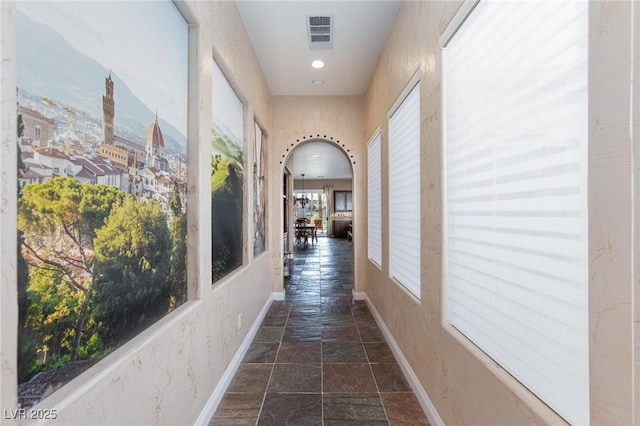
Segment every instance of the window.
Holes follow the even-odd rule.
[[[468,16],[463,16],[443,34],[444,140],[445,267],[447,286],[447,315],[449,322],[571,424],[589,424],[587,216],[587,2],[508,2],[480,1]]]
[[[389,256],[389,263],[391,277],[408,289],[415,297],[420,298],[420,154],[420,84],[414,80],[413,84],[409,84],[410,91],[402,100],[389,119],[389,233],[390,237]]]
[[[334,195],[335,209],[336,212],[352,212],[352,191],[334,191]]]
[[[375,264],[382,266],[382,251],[381,236],[382,224],[381,215],[382,211],[381,196],[381,134],[378,132],[371,142],[368,147],[368,159],[367,163],[368,171],[368,256]]]
[[[39,139],[41,136],[41,130],[40,126],[34,126],[34,136]]]

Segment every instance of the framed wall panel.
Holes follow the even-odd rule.
[[[266,182],[267,178],[266,159],[266,146],[264,133],[256,121],[254,124],[255,128],[253,180],[254,195],[254,257],[266,249],[266,194],[265,190],[267,186]]]
[[[212,134],[211,141],[212,147],[211,170],[212,242],[212,279],[214,283],[243,264],[243,191],[244,185],[243,104],[216,63],[214,61],[212,76]]]
[[[70,380],[186,300],[187,77],[188,31],[185,21],[171,2],[49,2],[19,2],[16,17],[18,102],[19,190],[18,200],[19,254],[18,291],[19,295],[18,356],[19,382],[25,382],[38,374],[30,386],[19,386],[19,401],[23,409],[37,403],[43,394],[27,395],[29,389],[46,389],[63,368]],[[140,27],[140,16],[146,16],[144,27]]]

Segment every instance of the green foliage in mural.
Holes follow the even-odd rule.
[[[226,177],[214,187],[212,195],[212,216],[213,220],[212,235],[213,278],[214,282],[242,264],[242,171],[235,162],[228,162],[226,168]]]
[[[19,379],[21,383],[36,373],[54,369],[66,362],[80,359],[99,358],[186,300],[186,218],[177,185],[169,204],[172,218],[170,229],[165,214],[156,201],[136,199],[115,187],[81,183],[69,178],[54,178],[44,182],[26,185],[19,200],[18,224],[21,247],[18,278],[19,316]],[[26,262],[21,268],[20,258]]]
[[[127,194],[111,186],[83,184],[70,178],[54,178],[39,184],[32,184],[24,186],[22,196],[19,201],[18,218],[18,226],[24,237],[22,244],[25,257],[33,268],[61,274],[62,283],[68,287],[70,291],[77,293],[77,298],[83,300],[79,309],[69,310],[67,325],[73,335],[73,342],[70,348],[70,360],[76,360],[87,316],[87,306],[93,273],[92,251],[96,229],[101,226],[113,207],[121,202]],[[52,281],[50,292],[55,293],[59,291],[56,287],[56,283]]]
[[[170,292],[169,274],[172,243],[164,214],[155,201],[140,202],[128,197],[121,206],[115,208],[103,227],[97,231],[94,248],[95,263],[92,308],[95,320],[99,323],[102,337],[110,344],[118,344],[145,328],[168,311]]]
[[[213,283],[242,265],[243,247],[243,165],[243,153],[238,144],[233,142],[230,137],[214,127],[212,147],[214,152],[211,161],[212,165],[211,183],[212,187],[212,271]]]
[[[32,331],[27,325],[27,311],[29,304],[27,289],[29,282],[29,272],[28,265],[21,249],[23,239],[23,235],[22,231],[18,229],[17,236],[17,283],[18,305],[18,380],[22,381],[30,376],[33,368],[27,360],[35,359],[37,350],[35,341]],[[20,145],[18,143],[17,152],[17,160],[18,178],[20,178],[21,173],[26,170],[25,164],[22,160]],[[17,135],[18,139],[24,135],[24,123],[21,114],[18,114],[17,121]],[[18,198],[21,198],[22,190],[18,182]]]
[[[186,238],[187,234],[187,220],[186,215],[183,211],[178,184],[174,181],[173,191],[169,206],[173,216],[170,231],[173,242],[173,246],[171,254],[171,268],[169,280],[171,287],[171,293],[170,308],[172,309],[183,303],[187,298],[187,242]]]

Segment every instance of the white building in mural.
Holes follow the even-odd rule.
[[[41,147],[33,149],[33,162],[46,166],[52,169],[52,177],[61,176],[68,176],[69,157],[64,153],[57,149],[49,147]]]
[[[143,145],[115,133],[115,85],[110,73],[105,80],[105,92],[102,98],[103,115],[101,140],[96,144],[90,141],[94,136],[87,137],[85,133],[80,134],[74,130],[69,114],[70,108],[67,108],[66,123],[59,122],[64,118],[54,115],[58,121],[58,128],[65,128],[64,132],[56,134],[56,119],[47,117],[44,113],[19,105],[18,112],[23,118],[24,132],[19,141],[25,168],[21,173],[20,184],[24,186],[29,183],[39,182],[58,176],[69,176],[81,182],[93,184],[104,184],[114,186],[135,196],[158,200],[165,209],[173,187],[172,180],[177,178],[181,188],[185,188],[180,176],[182,172],[182,159],[178,156],[170,162],[165,147],[164,137],[156,114],[152,123],[148,126]],[[175,176],[171,173],[172,165],[175,170]]]

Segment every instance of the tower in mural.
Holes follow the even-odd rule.
[[[114,125],[115,105],[113,96],[114,88],[114,84],[111,78],[111,71],[105,81],[105,95],[103,95],[103,134],[104,138],[103,142],[108,145],[112,144],[114,133]]]
[[[131,166],[136,169],[145,167],[152,168],[169,173],[169,163],[166,157],[164,138],[158,122],[158,115],[156,111],[154,122],[148,126],[144,146],[132,141],[126,141],[121,137],[115,134],[114,120],[115,116],[114,83],[110,72],[105,81],[105,92],[102,97],[103,109],[103,140],[100,146],[100,154],[112,162],[110,163],[127,171]],[[130,193],[136,193],[136,189],[132,189]],[[134,165],[134,155],[137,157]]]
[[[111,71],[105,81],[105,93],[102,98],[103,100],[103,141],[100,147],[100,154],[110,160],[113,165],[125,170],[127,169],[129,161],[129,154],[127,150],[114,145],[114,120],[115,112],[114,89],[114,83],[111,77]]]

